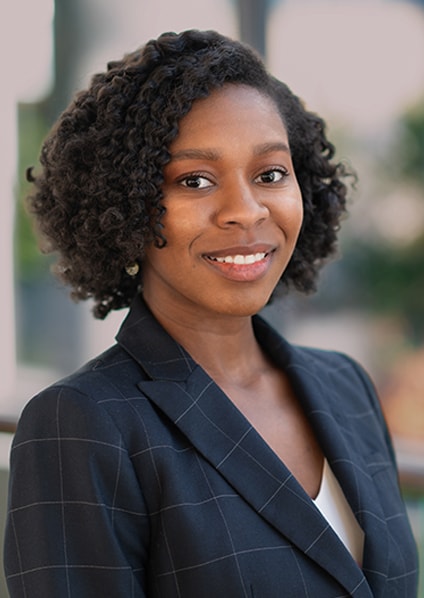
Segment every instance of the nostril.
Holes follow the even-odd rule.
[[[238,199],[225,202],[217,212],[217,218],[220,225],[233,226],[252,227],[266,220],[269,214],[268,207],[249,194],[239,195]]]

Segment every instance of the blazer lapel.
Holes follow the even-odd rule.
[[[196,448],[228,482],[263,518],[303,552],[337,579],[350,594],[354,592],[357,598],[370,598],[372,595],[363,575],[342,543],[291,473],[241,413],[206,373],[163,329],[154,319],[142,301],[138,299],[117,338],[120,343],[141,365],[150,379],[137,384],[142,391],[186,436]]]
[[[291,346],[264,323],[260,319],[257,323],[257,336],[267,337],[263,345],[270,349],[274,358],[287,373],[330,465],[340,484],[358,522],[365,534],[363,561],[363,569],[367,574],[368,580],[375,596],[383,593],[387,577],[388,561],[388,533],[380,498],[370,476],[366,456],[356,450],[356,439],[351,430],[345,410],[349,397],[347,388],[344,395],[342,388],[328,373],[328,368],[319,369],[316,361],[306,357],[304,352]],[[343,367],[339,361],[334,367],[334,373],[340,372]],[[358,377],[357,386],[361,385]]]

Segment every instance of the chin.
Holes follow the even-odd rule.
[[[221,302],[220,309],[221,313],[229,316],[244,317],[250,317],[261,311],[268,303],[270,296],[266,296],[260,300],[252,298],[243,298],[243,297],[236,299],[234,297],[231,303]]]

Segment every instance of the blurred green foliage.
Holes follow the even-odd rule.
[[[396,149],[397,154],[400,165],[400,174],[406,178],[419,184],[422,188],[424,193],[424,99],[417,106],[409,111],[402,120],[399,145]]]
[[[394,246],[384,242],[372,243],[361,242],[349,248],[343,262],[349,273],[350,301],[362,307],[378,313],[392,315],[403,321],[406,328],[405,332],[413,343],[420,344],[424,341],[424,231],[421,236],[405,246]]]
[[[420,234],[402,244],[389,242],[378,237],[358,240],[349,239],[343,264],[347,268],[351,298],[361,307],[380,313],[390,314],[402,320],[405,324],[407,335],[413,343],[420,344],[424,343],[424,223]],[[394,142],[387,150],[380,166],[383,176],[397,186],[403,181],[417,188],[424,203],[424,101],[404,115],[398,125]],[[402,205],[400,201],[399,214],[402,210]]]
[[[26,181],[26,171],[28,167],[37,166],[40,147],[48,129],[47,120],[44,115],[43,104],[19,104],[18,109],[18,166],[16,195],[17,201],[15,223],[15,266],[17,279],[23,281],[29,281],[37,279],[47,271],[49,264],[47,259],[40,254],[30,217],[26,208],[26,198],[32,186]]]

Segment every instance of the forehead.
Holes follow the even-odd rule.
[[[247,129],[257,128],[257,135],[273,135],[283,139],[288,143],[287,131],[276,103],[266,94],[252,87],[238,84],[227,84],[220,88],[215,90],[207,97],[195,101],[190,110],[179,122],[179,133],[173,145],[190,137],[199,138],[204,134],[209,136],[216,136],[224,132],[229,135],[242,136]]]

